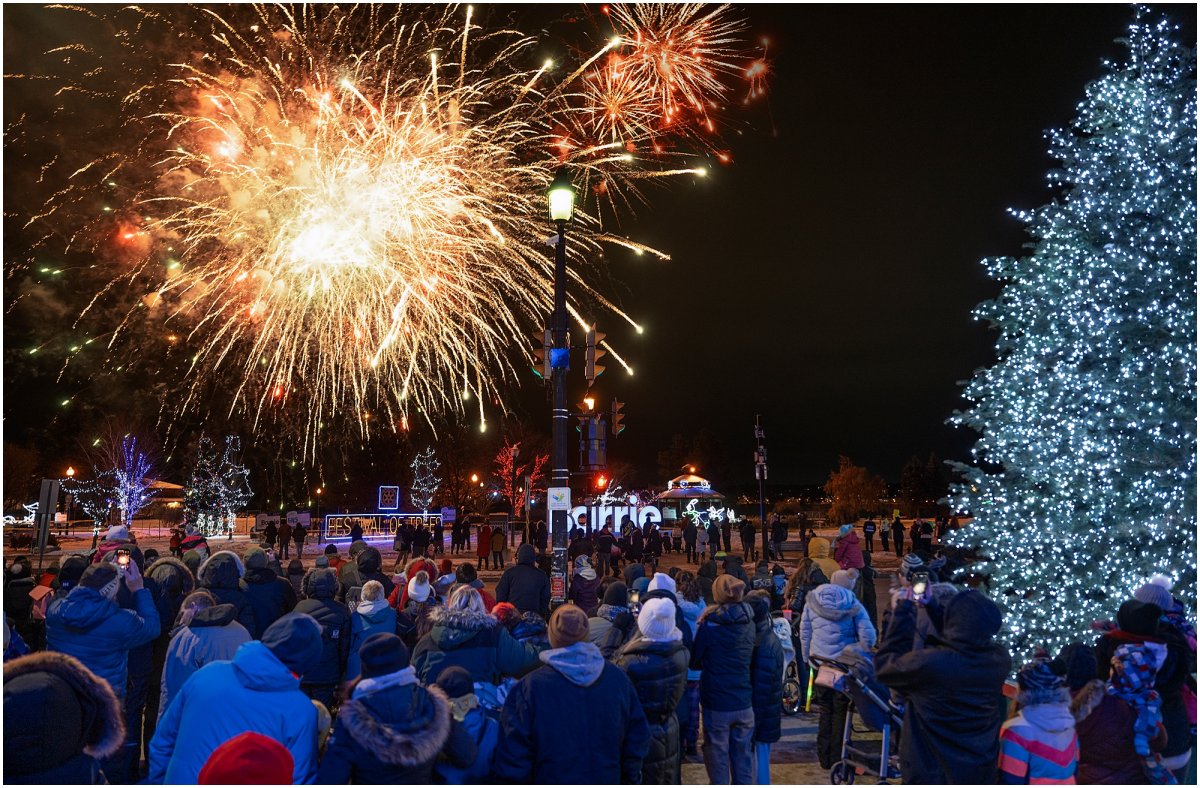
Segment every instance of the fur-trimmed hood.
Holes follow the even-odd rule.
[[[239,589],[239,583],[244,576],[245,570],[242,560],[236,553],[226,550],[222,550],[213,554],[201,564],[196,573],[197,585],[202,588],[213,589]]]
[[[394,766],[412,768],[429,764],[437,758],[449,737],[451,722],[450,703],[444,692],[436,686],[423,687],[418,684],[403,684],[343,702],[337,720],[355,742],[382,763]]]
[[[1076,722],[1081,722],[1093,712],[1106,697],[1107,691],[1106,683],[1099,679],[1092,679],[1073,695],[1070,704],[1070,709]]]
[[[120,702],[108,682],[100,678],[77,659],[63,653],[47,651],[31,654],[6,663],[3,670],[5,715],[8,720],[3,734],[6,778],[48,771],[83,753],[98,760],[111,756],[120,750],[126,734]],[[63,708],[61,703],[72,695],[80,710],[73,713]],[[73,731],[66,727],[71,719],[82,720],[83,730]]]
[[[164,592],[172,596],[184,597],[195,589],[195,578],[191,571],[183,561],[173,556],[164,556],[155,560],[147,569],[145,574],[156,582]]]
[[[451,649],[459,647],[475,637],[478,633],[492,630],[499,626],[498,621],[491,615],[470,610],[452,609],[437,605],[429,610],[428,617],[431,626],[430,637],[440,649]]]

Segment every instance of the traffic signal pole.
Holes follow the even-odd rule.
[[[567,454],[567,429],[570,413],[567,407],[566,386],[569,365],[559,360],[569,356],[569,341],[566,304],[566,252],[565,221],[558,219],[555,252],[554,309],[551,320],[552,348],[551,380],[553,388],[551,487],[569,487],[569,472]],[[560,578],[564,588],[569,579],[567,568],[567,529],[568,512],[555,511],[551,513],[552,561],[552,586],[554,578]]]

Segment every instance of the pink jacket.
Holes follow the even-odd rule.
[[[865,565],[858,535],[856,531],[851,531],[838,539],[833,557],[841,569],[862,569]]]

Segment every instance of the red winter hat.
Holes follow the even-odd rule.
[[[255,732],[246,732],[231,739],[215,749],[198,775],[198,784],[290,784],[293,780],[294,763],[291,753],[276,740]]]

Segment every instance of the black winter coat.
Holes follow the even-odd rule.
[[[391,578],[382,572],[382,557],[379,549],[369,547],[357,556],[356,561],[361,582],[357,585],[363,585],[370,580],[376,580],[383,585],[385,598],[390,597],[395,586]]]
[[[240,558],[234,553],[227,551],[219,551],[203,562],[198,569],[196,587],[210,592],[219,604],[232,604],[235,608],[237,621],[247,629],[252,639],[258,639],[262,633],[257,623],[252,605],[244,590],[246,586],[242,580],[244,569]]]
[[[772,628],[769,614],[764,620],[756,620],[756,641],[751,663],[752,681],[752,698],[755,720],[754,742],[775,743],[781,738],[781,725],[784,663],[785,658],[782,644]]]
[[[295,608],[297,601],[295,593],[290,583],[277,575],[269,568],[247,568],[244,579],[246,595],[254,612],[256,622],[263,632],[278,619]]]
[[[688,652],[681,641],[661,642],[648,640],[639,634],[623,646],[614,659],[614,664],[625,672],[632,683],[640,701],[650,729],[649,749],[643,761],[641,783],[646,784],[681,784],[681,766],[680,732],[676,709],[686,687]]]
[[[308,597],[297,604],[294,611],[312,616],[321,625],[323,646],[320,660],[317,666],[302,677],[305,684],[336,684],[341,682],[345,674],[351,640],[351,614],[348,607],[332,598],[337,588],[336,574],[331,569],[313,569],[306,574],[303,583],[303,588]]]
[[[435,686],[423,687],[415,681],[391,686],[360,698],[353,698],[342,704],[316,778],[316,784],[433,784],[433,767],[443,752],[451,763],[461,768],[469,767],[476,757],[476,741],[452,718],[449,702],[442,690]]]
[[[997,606],[978,591],[963,591],[946,603],[941,637],[930,638],[922,650],[912,651],[917,627],[917,609],[911,601],[898,602],[876,656],[876,674],[881,683],[903,694],[906,702],[900,751],[901,772],[905,783],[958,784],[995,783],[999,753],[999,731],[1007,713],[1002,688],[1012,664],[1008,651],[992,640],[1001,627],[1001,616]]]
[[[508,602],[522,612],[534,612],[545,617],[549,616],[550,593],[550,585],[548,576],[535,566],[536,552],[532,545],[524,544],[517,549],[517,565],[506,569],[496,587],[495,598],[497,602]]]
[[[708,607],[703,613],[696,632],[690,663],[692,669],[701,670],[700,693],[702,705],[714,711],[739,711],[752,708],[751,662],[756,641],[756,633],[750,606],[745,601]]]
[[[501,733],[495,756],[494,773],[504,782],[615,785],[639,782],[643,759],[648,749],[649,730],[640,701],[628,677],[619,668],[605,661],[590,643],[578,643],[571,647],[543,653],[545,664],[524,677],[509,692],[501,715]],[[562,673],[556,666],[555,656],[567,655]],[[563,746],[563,742],[587,743],[583,746]]]

